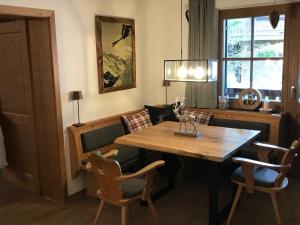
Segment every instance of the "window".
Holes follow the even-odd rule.
[[[224,89],[230,97],[236,97],[242,89],[253,87],[261,92],[263,98],[267,98],[280,101],[282,97],[283,58],[284,54],[284,37],[285,15],[281,15],[277,28],[273,29],[269,21],[269,15],[264,16],[259,16],[240,18],[228,18],[223,20],[223,36],[222,65]]]

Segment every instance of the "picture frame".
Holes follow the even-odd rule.
[[[96,42],[96,48],[97,60],[98,74],[99,92],[100,94],[110,92],[128,89],[136,87],[136,70],[135,47],[135,23],[134,19],[117,17],[99,16],[95,16]]]

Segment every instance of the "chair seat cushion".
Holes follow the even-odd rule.
[[[142,193],[144,186],[145,180],[141,178],[134,178],[132,179],[123,181],[121,184],[121,187],[123,191],[123,198],[131,198],[136,196]]]
[[[279,173],[277,171],[267,168],[262,167],[258,167],[254,169],[253,170],[254,184],[255,186],[268,187],[274,187],[276,179]],[[242,171],[242,167],[238,167],[234,172],[232,176],[232,179],[239,182],[245,183],[245,179],[244,175]],[[285,178],[284,179],[281,186],[286,186],[288,182],[288,180],[289,179]]]

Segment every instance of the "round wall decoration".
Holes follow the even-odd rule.
[[[251,88],[247,88],[249,89],[244,89],[244,90],[240,92],[239,101],[239,103],[242,109],[249,110],[255,110],[260,105],[261,101],[261,94],[257,89]]]

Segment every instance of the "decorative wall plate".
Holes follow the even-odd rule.
[[[249,110],[253,110],[257,109],[261,102],[261,94],[257,89],[251,88],[247,88],[249,89],[244,89],[244,90],[240,92],[239,101],[239,103],[242,109]]]

